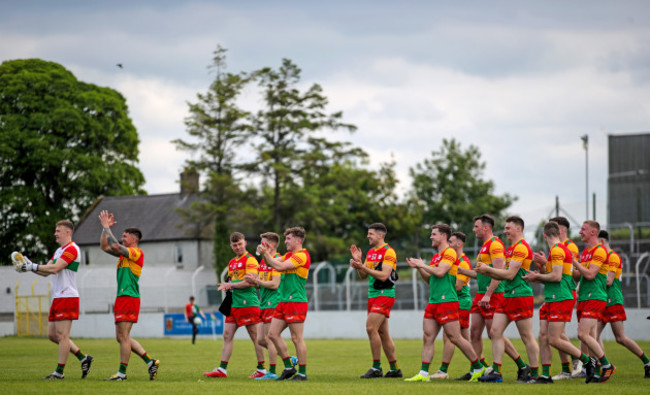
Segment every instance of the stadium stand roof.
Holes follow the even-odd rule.
[[[177,209],[188,209],[191,204],[200,200],[199,194],[173,194],[147,195],[112,197],[99,197],[78,223],[73,238],[78,245],[97,245],[101,232],[101,228],[98,217],[101,210],[106,210],[115,214],[116,222],[113,233],[119,238],[124,228],[137,227],[143,232],[143,242],[150,242],[176,240],[211,240],[212,237],[198,236],[199,233],[194,226],[183,221]]]

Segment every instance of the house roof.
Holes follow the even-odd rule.
[[[175,194],[147,195],[112,197],[100,197],[88,211],[77,225],[73,238],[78,245],[95,245],[99,243],[102,229],[98,217],[101,210],[107,210],[114,214],[117,223],[113,228],[114,235],[119,238],[124,228],[135,227],[140,229],[143,235],[143,242],[178,240],[186,240],[209,239],[205,237],[199,237],[193,225],[183,221],[177,209],[188,209],[191,204],[200,200],[199,196],[195,194],[184,195],[177,193]]]

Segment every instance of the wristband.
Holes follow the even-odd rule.
[[[39,265],[37,264],[33,264],[32,269],[32,271],[36,273],[38,270]]]

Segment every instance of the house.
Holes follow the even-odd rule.
[[[189,209],[192,204],[200,200],[199,195],[195,193],[198,189],[198,174],[188,181],[184,180],[182,174],[181,193],[110,197],[99,197],[78,223],[73,238],[82,250],[82,264],[96,266],[115,265],[115,258],[101,250],[99,243],[102,231],[98,218],[100,211],[107,210],[115,215],[117,224],[112,228],[113,234],[120,240],[124,228],[136,227],[141,230],[143,237],[139,245],[145,254],[146,265],[157,266],[175,265],[179,269],[194,270],[201,266],[208,268],[213,267],[213,241],[211,237],[202,235],[195,225],[186,223],[180,215],[178,210]]]

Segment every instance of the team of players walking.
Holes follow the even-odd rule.
[[[568,238],[569,221],[563,217],[552,218],[544,227],[543,235],[549,247],[548,257],[544,252],[534,253],[523,237],[524,221],[516,216],[506,217],[504,233],[509,242],[509,248],[492,232],[496,221],[489,215],[474,217],[474,234],[483,242],[474,269],[463,251],[466,236],[444,224],[433,225],[430,238],[437,252],[428,264],[419,258],[407,258],[405,262],[429,282],[429,300],[424,312],[422,359],[420,371],[405,381],[425,381],[448,378],[447,369],[457,346],[470,362],[469,372],[456,380],[501,382],[504,352],[518,365],[517,381],[543,384],[584,374],[586,383],[608,381],[617,368],[606,357],[600,334],[609,322],[616,339],[642,360],[646,378],[650,378],[650,361],[637,344],[624,334],[623,323],[626,319],[620,282],[621,257],[609,247],[609,235],[594,221],[584,221],[579,236],[587,246],[579,257],[577,245]],[[214,378],[226,378],[228,363],[233,350],[235,331],[244,325],[254,345],[258,363],[251,379],[307,381],[307,351],[303,336],[308,303],[305,287],[311,263],[310,255],[303,245],[306,234],[304,228],[294,227],[284,231],[287,254],[281,255],[276,251],[281,238],[273,232],[262,233],[257,252],[263,256],[260,263],[247,251],[245,236],[237,231],[230,235],[230,246],[236,256],[228,264],[228,281],[219,285],[219,290],[232,291],[232,305],[224,327],[224,338],[220,366],[203,375]],[[384,241],[388,230],[381,222],[368,226],[369,251],[363,261],[361,249],[352,244],[350,264],[369,284],[366,328],[373,360],[372,366],[361,378],[400,378],[404,375],[398,365],[394,343],[390,335],[388,321],[394,303],[397,262],[396,252]],[[59,363],[48,379],[61,379],[68,354],[72,353],[81,361],[82,378],[88,374],[93,357],[83,353],[69,338],[71,323],[79,317],[78,293],[74,276],[79,264],[79,249],[71,239],[73,227],[70,221],[59,221],[54,235],[61,246],[47,266],[34,264],[26,256],[17,271],[32,271],[40,275],[54,275],[54,295],[48,327],[50,339],[59,345]],[[124,381],[130,353],[134,351],[146,362],[152,380],[156,377],[160,361],[150,357],[141,345],[129,335],[133,323],[137,322],[139,310],[138,280],[143,266],[143,252],[137,247],[142,235],[137,228],[125,229],[120,245],[110,229],[115,223],[113,215],[103,210],[99,218],[103,229],[100,242],[102,249],[118,258],[118,294],[115,304],[116,337],[120,345],[120,369],[107,380]],[[540,311],[539,344],[533,333],[533,292],[529,282],[544,283],[544,303]],[[525,363],[504,333],[511,321],[515,324],[526,349],[529,363]],[[442,363],[436,374],[429,375],[436,337],[442,328],[444,341]],[[571,321],[575,302],[581,350],[572,344],[565,332],[565,324]],[[486,328],[492,343],[492,365],[488,366],[483,355],[482,333]],[[562,371],[551,378],[552,347],[560,352]],[[290,356],[281,334],[289,327],[298,358]],[[478,290],[472,302],[468,284],[471,277],[476,279]],[[381,366],[382,348],[391,366],[385,375]],[[285,367],[278,377],[275,364],[278,354]],[[265,369],[264,349],[268,349],[269,371]]]
[[[487,382],[502,382],[502,360],[505,352],[518,365],[517,381],[542,385],[584,374],[586,383],[608,381],[617,368],[606,357],[600,334],[608,322],[611,326],[617,341],[640,358],[644,366],[646,378],[650,378],[650,361],[636,343],[624,334],[623,323],[626,319],[620,282],[621,257],[609,247],[609,235],[594,221],[585,221],[580,230],[580,238],[587,246],[578,258],[578,247],[567,236],[570,222],[564,217],[553,218],[544,226],[543,235],[550,249],[548,256],[542,252],[534,253],[523,237],[524,221],[518,216],[506,217],[504,232],[510,246],[506,249],[504,243],[493,234],[494,220],[489,214],[474,217],[474,234],[483,242],[473,270],[463,252],[465,234],[451,231],[447,224],[433,225],[430,238],[437,252],[428,265],[418,258],[406,258],[407,264],[418,271],[429,284],[429,300],[424,312],[422,362],[420,372],[405,381],[425,381],[449,378],[447,371],[455,347],[459,348],[471,363],[469,372],[456,380]],[[386,280],[391,270],[396,270],[396,253],[385,243],[386,227],[380,223],[369,226],[368,237],[371,247],[364,264],[360,262],[361,254],[356,246],[351,247],[352,258],[349,263],[363,277],[370,276],[367,327],[374,365],[360,378],[401,377],[387,323],[395,295],[393,287],[387,290],[375,285]],[[533,334],[533,291],[529,282],[544,283],[544,303],[540,311],[539,344]],[[511,321],[515,324],[526,349],[529,363],[524,362],[504,333]],[[434,352],[434,340],[442,328],[444,342],[442,364],[436,374],[428,375]],[[570,342],[565,332],[565,324],[571,321],[575,302],[581,350]],[[488,366],[483,355],[482,335],[485,327],[492,342],[493,365]],[[551,378],[552,347],[560,352],[562,371]],[[392,368],[384,376],[380,362],[380,353],[382,345]],[[468,278],[477,279],[478,290],[472,302],[469,295]]]

